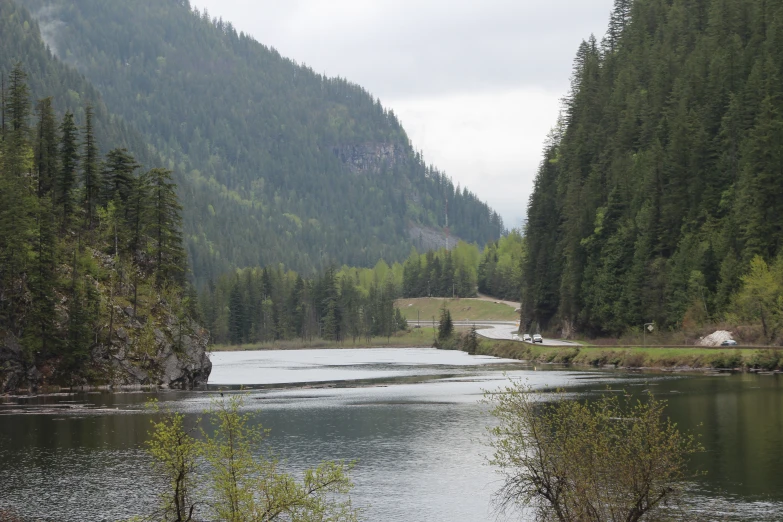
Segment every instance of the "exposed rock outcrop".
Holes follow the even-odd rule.
[[[93,364],[100,373],[110,376],[110,385],[127,385],[138,384],[177,388],[192,388],[206,383],[210,374],[212,365],[207,354],[208,332],[190,319],[180,326],[168,315],[164,323],[153,326],[141,325],[133,318],[131,307],[122,312],[127,319],[124,325],[116,328],[111,346],[102,345],[93,350]],[[145,340],[145,333],[151,338]]]
[[[34,361],[25,352],[18,339],[8,334],[0,340],[0,394],[21,389],[36,389],[49,385],[106,385],[110,386],[129,385],[149,385],[176,388],[191,388],[207,383],[212,365],[207,353],[208,332],[190,319],[178,323],[172,315],[164,315],[164,319],[153,322],[149,319],[136,318],[131,307],[124,309],[117,307],[111,342],[104,342],[93,347],[90,353],[90,359],[78,371],[70,373],[62,366],[62,358]]]
[[[436,229],[415,224],[410,224],[408,230],[408,235],[416,247],[423,251],[430,250],[435,250],[443,248],[453,249],[461,238],[451,235],[446,235],[445,231],[441,229]]]
[[[403,160],[407,155],[403,148],[397,145],[388,143],[364,143],[363,144],[332,146],[333,153],[355,173],[369,173],[376,174],[380,172],[383,166],[390,167]]]
[[[6,336],[0,339],[0,392],[4,392],[8,390],[14,390],[19,388],[28,387],[28,383],[37,381],[40,377],[40,373],[37,368],[26,360],[22,347],[16,338],[7,334]]]

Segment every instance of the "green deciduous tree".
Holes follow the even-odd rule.
[[[751,259],[749,271],[741,277],[741,287],[734,297],[733,302],[733,310],[740,320],[762,325],[764,338],[768,341],[777,341],[783,329],[783,259],[778,258],[770,267],[760,255]]]
[[[171,522],[187,522],[193,520],[198,503],[196,499],[197,478],[196,474],[202,446],[194,436],[195,427],[187,427],[185,415],[181,413],[162,409],[157,402],[153,402],[150,407],[161,418],[152,420],[151,436],[147,443],[147,451],[153,459],[153,469],[163,480],[165,485],[158,495],[159,501],[158,508],[152,513],[156,520]]]
[[[240,413],[244,401],[238,394],[214,402],[207,414],[211,420],[211,427],[202,429],[200,440],[194,438],[182,414],[160,410],[163,419],[153,421],[152,438],[148,445],[156,470],[164,480],[165,487],[160,496],[160,504],[155,513],[164,520],[181,521],[204,518],[232,522],[314,521],[351,522],[358,520],[358,512],[351,504],[349,493],[353,486],[348,474],[354,465],[341,462],[327,461],[303,472],[301,480],[281,470],[277,461],[263,454],[263,442],[268,432],[254,422],[253,415]],[[201,467],[199,456],[203,456],[209,465]]]

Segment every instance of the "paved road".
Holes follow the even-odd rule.
[[[486,338],[502,340],[514,340],[513,337],[517,332],[518,327],[515,322],[507,321],[455,321],[454,326],[471,326],[475,325],[478,328],[477,333]],[[542,346],[580,346],[576,343],[558,339],[550,339],[544,338]],[[433,326],[433,321],[420,321],[421,326]],[[412,325],[418,324],[415,321],[407,321]]]

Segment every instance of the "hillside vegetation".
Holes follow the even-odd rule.
[[[309,344],[316,338],[339,342],[362,340],[369,343],[373,336],[387,337],[406,327],[405,320],[417,319],[417,310],[422,321],[440,316],[442,304],[446,304],[456,320],[517,320],[519,315],[515,308],[504,304],[475,299],[459,299],[475,296],[477,287],[496,292],[501,297],[518,298],[519,269],[524,253],[524,243],[520,234],[515,231],[496,242],[489,243],[481,254],[477,245],[460,241],[452,250],[442,249],[421,254],[414,248],[404,263],[395,262],[390,266],[382,259],[372,268],[350,267],[330,267],[314,277],[305,277],[280,265],[250,268],[227,273],[207,285],[199,294],[199,302],[206,325],[216,343],[246,344],[283,342],[298,339]]]
[[[481,244],[498,237],[503,228],[499,216],[467,189],[459,187],[415,152],[397,118],[361,87],[340,78],[329,78],[278,54],[224,22],[192,9],[188,0],[136,0],[132,2],[107,2],[100,0],[31,0],[24,2],[44,29],[53,53],[85,75],[121,119],[138,131],[175,173],[184,207],[185,242],[196,281],[202,283],[236,267],[284,265],[306,274],[333,264],[371,267],[379,259],[402,260],[414,245],[423,241],[422,229],[439,231],[445,226],[447,204],[452,235]]]
[[[30,386],[84,384],[154,384],[190,386],[207,380],[211,365],[205,353],[208,334],[193,321],[196,304],[185,283],[187,264],[181,238],[181,210],[169,170],[159,168],[143,171],[126,149],[114,149],[102,158],[99,152],[92,105],[84,106],[85,126],[77,126],[70,111],[57,118],[52,98],[42,98],[35,103],[34,116],[25,69],[18,63],[8,76],[0,106],[0,324],[0,393]]]
[[[605,39],[591,38],[580,45],[574,64],[572,88],[561,119],[547,143],[528,209],[527,256],[523,273],[523,308],[525,320],[569,334],[616,335],[651,321],[666,329],[735,317],[740,321],[761,323],[768,341],[779,340],[781,329],[781,283],[774,275],[779,273],[783,229],[783,3],[779,0],[617,0]]]

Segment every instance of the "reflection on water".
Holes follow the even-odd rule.
[[[425,349],[309,350],[286,352],[238,352],[213,355],[214,381],[224,388],[239,384],[256,385],[247,392],[246,409],[262,412],[259,421],[272,430],[266,449],[280,456],[295,471],[327,459],[356,459],[354,502],[365,508],[364,519],[382,521],[493,520],[490,501],[499,479],[485,463],[484,429],[491,421],[479,400],[483,390],[501,386],[508,375],[527,379],[536,389],[566,387],[588,397],[603,393],[607,384],[637,393],[648,388],[669,401],[669,412],[682,428],[699,427],[708,451],[695,459],[694,464],[709,473],[692,486],[689,503],[712,520],[783,520],[783,477],[778,471],[783,463],[783,399],[780,376],[669,376],[595,372],[539,371],[516,362]],[[0,406],[0,509],[10,506],[24,515],[51,520],[116,520],[145,513],[156,487],[143,448],[150,417],[141,405],[153,395],[195,418],[217,394],[214,390],[198,392],[93,394],[13,400]],[[299,387],[280,387],[294,383],[308,383]]]

